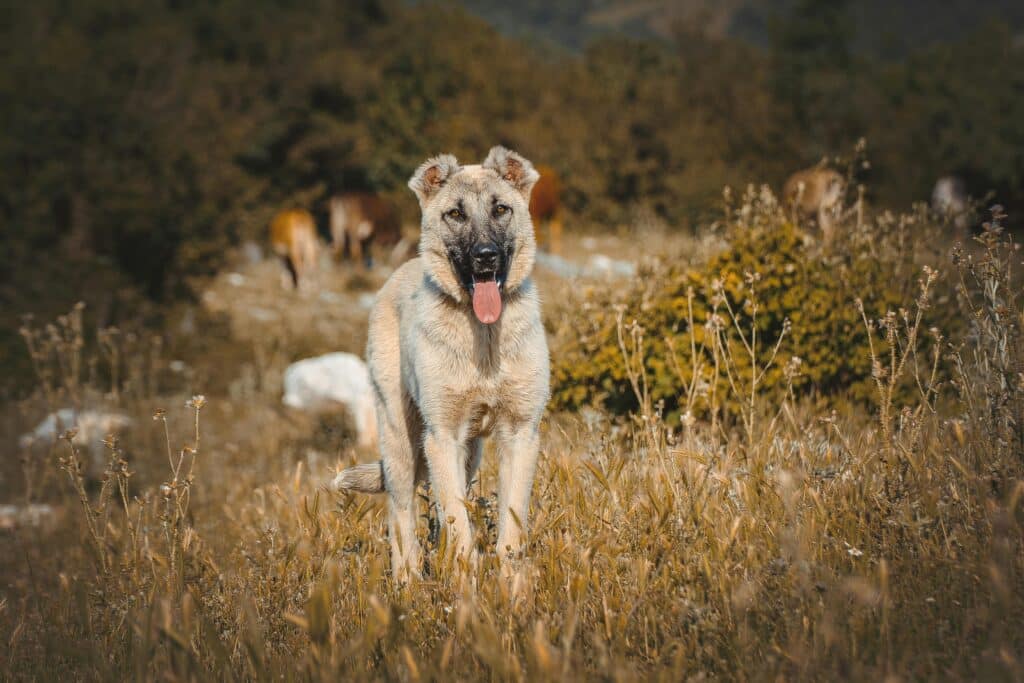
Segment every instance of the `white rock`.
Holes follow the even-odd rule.
[[[52,523],[56,517],[56,510],[49,504],[30,504],[22,506],[5,504],[0,507],[0,530],[9,531],[21,526],[41,527]]]
[[[103,441],[109,435],[116,435],[131,427],[134,421],[124,414],[91,410],[76,411],[72,408],[62,408],[43,419],[34,430],[22,435],[19,440],[19,445],[24,449],[52,446],[65,431],[72,429],[78,430],[71,442],[89,459],[88,475],[100,476],[106,460],[107,448]]]
[[[233,286],[243,286],[246,282],[246,277],[240,273],[235,272],[231,272],[225,277],[228,283]]]
[[[253,306],[247,309],[247,311],[250,317],[261,322],[272,322],[277,321],[280,317],[277,312],[260,306]]]
[[[627,277],[635,276],[636,272],[636,265],[628,261],[614,259],[603,254],[593,254],[588,261],[586,271],[588,275],[594,275],[609,274]]]
[[[967,214],[969,207],[969,199],[964,181],[956,176],[945,176],[937,180],[932,193],[932,209],[941,215],[953,218],[953,223],[958,229],[963,230],[969,226],[969,218]]]
[[[963,180],[955,176],[945,176],[937,180],[932,193],[932,207],[937,211],[955,213],[965,210],[967,203],[967,192]]]
[[[292,363],[285,371],[283,403],[290,407],[310,411],[329,409],[333,403],[341,403],[352,417],[356,427],[358,445],[369,447],[376,443],[377,435],[375,409],[372,386],[368,369],[362,359],[350,353],[332,353]]]
[[[540,252],[536,256],[536,263],[540,266],[567,280],[578,277],[606,277],[611,276],[632,277],[636,275],[637,269],[636,264],[628,261],[615,259],[603,254],[592,254],[587,261],[586,266],[582,267],[566,259],[556,255]]]
[[[264,257],[263,250],[260,245],[252,241],[245,241],[240,246],[239,252],[243,262],[250,265],[254,265],[262,262]]]
[[[551,254],[544,252],[538,252],[535,258],[538,265],[551,271],[558,276],[567,279],[577,277],[582,274],[582,269],[578,266],[557,255]]]
[[[376,295],[372,293],[361,293],[358,298],[358,303],[359,307],[366,310],[371,310],[376,300]]]
[[[325,303],[334,305],[342,302],[342,297],[336,293],[326,289],[319,292],[318,296],[319,300]]]
[[[188,306],[185,310],[178,324],[178,330],[181,335],[185,336],[189,336],[195,333],[196,329],[196,318],[194,309],[192,306]]]
[[[588,261],[588,267],[594,270],[604,271],[611,270],[614,261],[609,257],[603,254],[593,254]]]

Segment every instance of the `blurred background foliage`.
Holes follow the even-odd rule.
[[[759,376],[758,391],[779,405],[790,391],[836,401],[843,398],[866,406],[876,396],[871,343],[856,302],[860,301],[872,321],[890,311],[900,311],[919,294],[922,262],[944,262],[942,227],[929,222],[926,212],[898,217],[883,213],[872,223],[860,223],[852,211],[842,220],[839,231],[841,243],[826,252],[809,245],[773,197],[749,192],[739,210],[727,212],[724,227],[729,246],[698,267],[654,262],[645,273],[620,287],[597,290],[585,304],[584,314],[555,327],[552,406],[571,411],[595,405],[613,414],[636,413],[645,408],[630,383],[630,355],[644,367],[648,400],[673,424],[687,411],[700,418],[714,411],[733,417],[740,412],[746,391],[730,393],[731,383]],[[948,283],[943,283],[933,292],[936,305],[927,308],[922,323],[951,335],[962,335],[964,316]],[[876,338],[872,341],[879,356],[886,359],[890,348]],[[720,366],[715,357],[715,345],[730,359],[730,367]],[[901,399],[913,394],[916,388],[909,382],[898,387]],[[925,339],[923,358],[932,352],[935,343]],[[755,369],[749,349],[761,350]],[[800,360],[788,372],[786,366],[794,357]]]
[[[614,227],[651,214],[677,230],[694,230],[720,214],[722,186],[766,181],[777,187],[788,173],[868,138],[872,167],[863,171],[877,205],[902,206],[927,197],[937,176],[958,172],[976,197],[994,189],[1015,216],[1024,205],[1024,48],[1018,31],[1023,12],[1015,3],[863,3],[805,0],[790,2],[616,2],[423,4],[387,0],[163,2],[41,0],[31,3],[5,3],[0,12],[0,227],[9,265],[0,272],[0,363],[19,353],[18,316],[27,309],[46,315],[88,295],[103,324],[116,323],[120,311],[194,293],[196,281],[221,266],[227,247],[245,239],[261,240],[271,213],[284,204],[303,204],[322,215],[326,196],[340,189],[369,189],[394,199],[407,221],[415,221],[415,206],[404,182],[422,158],[445,150],[474,162],[494,143],[504,143],[563,173],[572,229]]]

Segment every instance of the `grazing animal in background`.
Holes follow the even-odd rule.
[[[540,173],[540,177],[532,191],[529,206],[529,211],[533,221],[536,241],[554,255],[560,253],[562,230],[561,202],[562,184],[560,178],[555,170],[549,166],[539,165],[536,170]],[[542,230],[547,230],[547,240],[543,239]]]
[[[353,192],[334,196],[329,200],[330,230],[333,250],[336,256],[345,254],[354,262],[361,263],[368,268],[372,266],[371,245],[385,247],[397,245],[401,239],[401,224],[394,207],[378,195],[362,192]]]
[[[969,206],[969,199],[965,182],[957,176],[945,176],[938,179],[934,187],[931,200],[932,210],[945,217],[952,219],[952,223],[958,232],[965,232],[970,225]]]
[[[473,561],[476,553],[465,500],[483,454],[483,437],[495,435],[499,460],[497,548],[503,562],[523,549],[539,444],[539,426],[549,395],[549,358],[537,291],[530,277],[537,248],[527,203],[538,175],[528,160],[502,147],[493,147],[482,164],[461,166],[453,155],[442,155],[425,161],[408,181],[422,208],[420,256],[403,264],[380,289],[369,323],[367,358],[375,393],[381,461],[342,470],[333,483],[341,490],[388,493],[392,572],[401,579],[420,573],[421,553],[416,534],[416,485],[428,475],[441,520],[448,520],[448,546],[454,556]]]
[[[834,225],[842,206],[842,201],[845,190],[845,181],[842,174],[821,165],[796,172],[788,178],[783,187],[783,204],[794,212],[794,220],[800,217],[812,217],[816,218],[826,244],[831,242],[834,236]]]
[[[290,274],[293,287],[297,290],[304,288],[316,275],[318,246],[315,222],[311,213],[303,209],[285,209],[276,214],[270,226],[272,248],[283,259],[287,274],[282,275],[282,286],[286,286]]]

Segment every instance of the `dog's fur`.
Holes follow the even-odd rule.
[[[524,544],[530,495],[538,456],[540,422],[549,394],[549,359],[537,292],[530,278],[536,247],[528,206],[530,192],[538,176],[529,161],[502,147],[494,147],[482,164],[462,166],[451,154],[428,159],[414,174],[408,184],[418,197],[423,215],[419,257],[404,264],[383,286],[370,317],[367,357],[376,396],[381,462],[345,469],[334,482],[339,489],[389,493],[389,527],[393,572],[399,579],[420,573],[422,555],[415,532],[417,521],[415,487],[428,473],[442,522],[448,524],[449,547],[463,559],[475,557],[474,540],[464,500],[482,457],[482,438],[492,433],[496,437],[499,466],[497,551],[503,558],[519,552]],[[475,318],[464,263],[477,244],[498,244],[504,251],[503,309],[497,322],[487,325]],[[452,218],[452,209],[461,211],[461,217]]]
[[[318,244],[314,217],[305,209],[286,209],[277,213],[272,220],[270,228],[272,248],[282,259],[295,289],[303,288],[316,277]],[[285,276],[283,283],[288,280]]]
[[[783,203],[795,213],[794,219],[799,216],[816,216],[825,243],[831,242],[834,236],[834,227],[837,216],[842,207],[842,200],[846,189],[844,177],[834,170],[821,166],[816,166],[793,173],[783,186]]]
[[[532,191],[529,206],[530,214],[534,224],[535,236],[539,246],[554,254],[560,253],[561,249],[562,221],[561,201],[562,185],[560,177],[554,169],[548,166],[538,165],[537,170],[541,176]],[[546,232],[546,239],[541,235],[542,229]]]
[[[363,192],[351,192],[331,197],[329,202],[330,222],[330,230],[333,250],[336,256],[344,254],[354,262],[370,267],[372,263],[371,246],[392,247],[398,244],[401,238],[401,225],[397,214],[392,206],[380,196]]]

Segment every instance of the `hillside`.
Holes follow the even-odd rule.
[[[462,0],[462,5],[508,34],[552,43],[573,51],[582,49],[591,40],[604,35],[623,35],[635,38],[672,39],[676,25],[697,26],[711,36],[738,38],[756,45],[767,46],[770,42],[772,24],[791,17],[800,0],[579,0],[555,3],[531,0],[518,3],[506,3],[493,0]],[[1005,24],[1018,32],[1024,27],[1024,5],[1013,0],[952,0],[938,5],[927,0],[906,0],[899,2],[867,1],[845,3],[856,48],[863,54],[889,58],[903,58],[912,52],[937,43],[959,40],[986,23]]]

